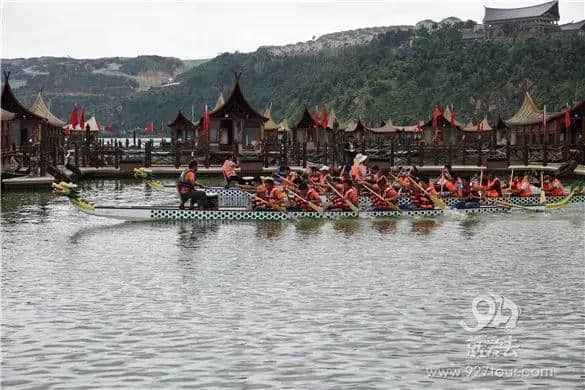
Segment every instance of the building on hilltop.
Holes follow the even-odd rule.
[[[485,7],[485,13],[483,21],[485,36],[487,38],[494,38],[504,36],[513,36],[517,35],[536,36],[560,31],[558,24],[560,18],[558,4],[558,0],[527,7],[506,9]]]
[[[578,22],[568,23],[560,26],[560,32],[564,35],[573,35],[581,37],[585,37],[585,19]]]

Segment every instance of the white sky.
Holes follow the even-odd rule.
[[[480,22],[483,17],[483,6],[507,8],[525,6],[540,3],[547,0],[412,0],[360,1],[356,0],[284,1],[173,1],[105,0],[101,1],[13,0],[0,0],[2,29],[1,46],[1,58],[52,56],[69,56],[77,58],[90,58],[152,54],[190,59],[211,58],[222,52],[250,52],[262,45],[281,45],[303,41],[328,33],[364,27],[412,24],[424,19],[440,20],[449,16],[456,16],[463,20],[471,19]],[[561,23],[585,19],[585,0],[560,0]]]

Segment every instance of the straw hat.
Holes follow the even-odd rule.
[[[330,169],[327,165],[323,165],[320,169],[320,171],[330,171]]]
[[[358,164],[363,162],[367,159],[367,155],[364,155],[360,153],[359,153],[355,156],[354,161],[354,162],[358,163]]]

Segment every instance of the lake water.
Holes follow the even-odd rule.
[[[584,383],[584,283],[585,220],[583,203],[545,214],[519,212],[503,215],[463,217],[452,215],[431,219],[264,222],[123,223],[87,216],[69,206],[66,200],[47,193],[10,193],[2,193],[2,388],[247,388],[377,388],[574,388]],[[175,194],[149,191],[139,182],[102,181],[84,183],[83,197],[98,203],[150,204],[175,203]],[[471,306],[478,297],[477,310],[494,321],[484,327],[478,326]]]

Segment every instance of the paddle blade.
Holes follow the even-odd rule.
[[[145,182],[149,187],[155,190],[160,191],[164,190],[164,185],[161,183],[157,181],[155,181],[151,179],[146,179]]]
[[[540,202],[541,204],[545,204],[546,202],[546,196],[545,191],[541,189],[540,196]]]

